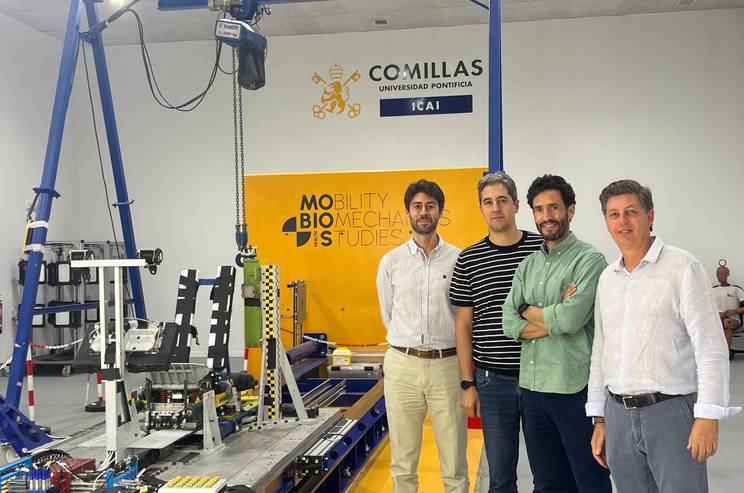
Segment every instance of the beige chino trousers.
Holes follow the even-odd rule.
[[[419,485],[417,472],[422,442],[423,424],[427,409],[431,417],[439,459],[441,476],[446,493],[467,493],[469,486],[467,459],[467,432],[466,419],[459,405],[461,389],[457,356],[438,359],[424,359],[408,355],[392,348],[387,351],[384,361],[384,390],[390,439],[392,480],[394,493],[416,493]]]

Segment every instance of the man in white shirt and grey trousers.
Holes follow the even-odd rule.
[[[404,202],[413,232],[410,240],[389,252],[380,261],[377,278],[377,287],[382,319],[387,331],[387,340],[390,346],[384,358],[384,389],[390,437],[392,482],[395,493],[412,493],[418,490],[417,470],[421,448],[423,423],[427,410],[430,414],[437,446],[442,478],[446,492],[467,493],[469,485],[466,454],[467,442],[466,419],[459,405],[460,377],[455,347],[454,313],[448,299],[452,271],[460,250],[444,241],[435,231],[444,206],[444,195],[437,183],[421,180],[408,186],[404,196]]]
[[[595,459],[609,469],[619,493],[690,493],[709,492],[705,460],[715,454],[718,444],[718,421],[739,412],[740,408],[729,407],[729,372],[728,349],[722,332],[717,308],[710,289],[711,283],[699,261],[686,251],[663,243],[660,238],[651,236],[654,214],[651,190],[632,180],[611,182],[601,193],[600,200],[607,228],[622,256],[602,272],[597,289],[595,308],[595,326],[586,411],[595,421],[591,447]]]

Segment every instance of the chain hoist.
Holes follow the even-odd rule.
[[[242,267],[243,263],[243,258],[255,255],[247,243],[247,233],[245,199],[243,179],[245,166],[244,155],[243,97],[242,88],[238,81],[238,73],[237,48],[233,47],[232,54],[233,114],[234,138],[234,162],[235,184],[235,239],[239,252],[236,258],[236,263]]]

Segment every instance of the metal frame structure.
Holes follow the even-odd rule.
[[[489,172],[495,172],[504,170],[503,155],[502,94],[502,85],[501,76],[502,72],[501,61],[501,0],[490,0],[489,7],[489,63],[488,67],[489,86],[488,95],[489,99],[488,128],[488,153]]]
[[[25,360],[32,331],[32,320],[34,315],[65,311],[79,311],[89,307],[82,305],[71,305],[63,307],[39,308],[35,307],[38,291],[38,278],[43,261],[53,200],[60,197],[60,193],[55,189],[65,123],[72,90],[77,59],[81,41],[89,43],[92,48],[116,192],[116,203],[112,205],[118,208],[124,243],[126,258],[136,258],[136,244],[130,207],[133,202],[129,197],[124,171],[108,71],[101,32],[105,26],[101,26],[95,6],[96,0],[70,0],[70,4],[49,132],[42,176],[40,186],[34,189],[38,199],[36,214],[33,221],[29,224],[30,241],[26,248],[28,263],[10,369],[6,398],[0,407],[0,423],[5,424],[14,415],[23,415],[18,411],[25,373]],[[129,277],[136,317],[147,318],[139,269],[130,266]],[[1,426],[0,440],[11,443],[18,453],[23,453],[18,446],[19,439],[26,445],[20,448],[29,450],[39,444],[23,435],[19,437],[9,426]],[[87,14],[88,26],[95,27],[87,32],[79,32],[83,7]]]
[[[123,269],[129,267],[143,267],[147,264],[143,259],[88,260],[71,262],[72,267],[89,268],[98,268],[100,323],[100,360],[105,392],[106,432],[106,450],[114,456],[117,462],[127,458],[126,447],[144,434],[139,427],[135,405],[130,401],[128,393],[128,375],[124,339],[124,308]],[[109,318],[107,313],[108,301],[106,297],[107,279],[106,268],[113,268],[114,294],[114,321],[115,329],[112,337],[107,327]],[[107,361],[106,354],[110,344],[114,349],[113,361]]]
[[[296,418],[300,420],[308,420],[308,415],[299,390],[286,352],[281,341],[279,289],[279,265],[266,265],[261,267],[261,297],[263,334],[262,349],[262,365],[259,386],[260,390],[256,426],[259,429],[272,424],[279,424],[282,420],[281,412],[282,396],[282,377],[289,391],[296,413]]]

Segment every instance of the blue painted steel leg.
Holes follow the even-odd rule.
[[[52,440],[18,411],[25,372],[25,364],[28,346],[32,333],[32,322],[38,290],[39,273],[42,265],[47,234],[47,225],[50,218],[52,200],[60,195],[54,190],[65,123],[72,89],[80,39],[80,18],[84,1],[90,26],[97,24],[98,20],[93,0],[70,0],[70,8],[68,17],[42,177],[41,186],[34,189],[39,196],[35,220],[36,226],[32,230],[28,261],[10,372],[6,399],[0,398],[0,440],[10,443],[17,453],[23,454]],[[96,33],[88,40],[92,46],[116,189],[127,258],[136,258],[136,246],[122,161],[103,44],[100,33]],[[129,272],[135,307],[137,317],[145,318],[146,314],[139,269],[133,268]]]
[[[136,243],[130,208],[131,202],[128,195],[117,128],[114,108],[102,37],[101,32],[97,32],[88,40],[92,47],[106,131],[116,190],[118,207],[127,258],[136,258]],[[141,318],[146,318],[146,311],[139,268],[131,267],[129,271],[130,284],[134,301],[136,317]],[[89,26],[95,26],[99,21],[93,0],[85,0]]]
[[[501,48],[501,27],[500,0],[489,0],[489,80],[488,151],[489,172],[495,172],[503,170],[503,146],[502,113]]]
[[[79,28],[82,0],[71,0],[58,78],[41,183],[35,221],[48,221],[50,217],[63,134],[68,106],[72,89],[79,44]],[[43,258],[43,248],[46,242],[47,228],[36,228],[32,230],[31,245],[38,250],[29,251],[28,262],[10,371],[5,405],[11,406],[15,408],[19,406],[24,377],[28,343],[32,334],[32,321],[38,289],[38,281]]]

